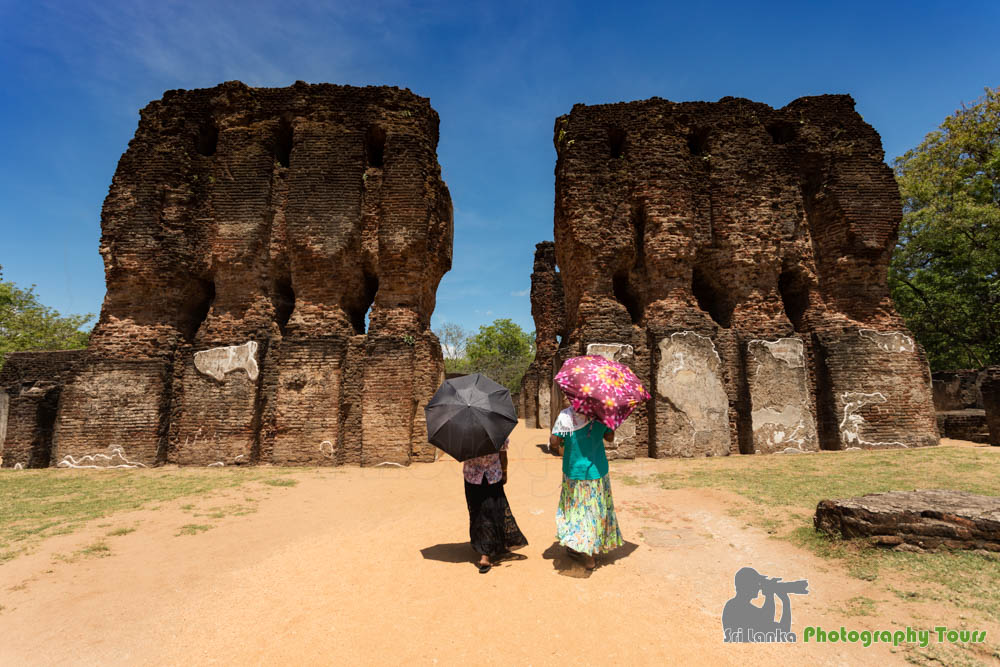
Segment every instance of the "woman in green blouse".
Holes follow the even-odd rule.
[[[613,441],[614,433],[603,424],[580,414],[568,406],[558,416],[552,430],[550,446],[554,453],[562,452],[563,479],[559,505],[556,516],[557,538],[573,558],[582,558],[586,568],[591,571],[596,565],[595,554],[609,552],[623,543],[614,508],[604,441]]]

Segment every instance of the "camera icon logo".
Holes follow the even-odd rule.
[[[795,643],[797,639],[791,628],[792,613],[789,595],[808,595],[808,580],[785,581],[779,577],[766,577],[750,567],[743,567],[733,576],[736,593],[725,605],[722,616],[725,642],[743,643],[770,642]],[[780,601],[781,617],[775,621],[776,604],[775,598]],[[763,595],[763,604],[757,605],[753,601]]]

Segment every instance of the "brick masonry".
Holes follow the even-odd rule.
[[[523,379],[525,398],[525,417],[528,427],[549,428],[558,412],[553,412],[552,405],[551,369],[555,353],[559,346],[559,339],[565,335],[565,316],[563,310],[564,297],[561,277],[556,267],[555,244],[549,240],[536,245],[530,295],[536,336],[536,354]]]
[[[0,373],[0,457],[3,467],[33,468],[46,467],[50,464],[53,431],[60,395],[69,379],[75,375],[86,354],[82,349],[69,351],[17,352],[9,354]]]
[[[1000,446],[1000,365],[987,368],[986,376],[981,385],[981,389],[989,435],[989,443],[994,446]]]
[[[424,432],[422,409],[444,376],[440,343],[429,328],[437,286],[452,262],[452,205],[437,162],[438,117],[426,99],[396,88],[297,84],[287,88],[254,88],[232,81],[210,89],[168,91],[141,111],[138,129],[120,161],[102,211],[102,247],[108,292],[84,363],[63,391],[52,439],[53,459],[77,461],[100,454],[139,464],[229,465],[268,462],[285,465],[402,464],[435,457]]]
[[[901,216],[899,193],[876,132],[855,112],[853,99],[845,95],[799,98],[780,110],[744,99],[725,98],[715,103],[675,103],[661,99],[597,106],[578,105],[555,122],[554,141],[557,152],[554,222],[555,256],[564,293],[564,336],[556,360],[616,345],[631,347],[629,364],[655,396],[635,413],[634,452],[656,456],[688,456],[934,445],[937,439],[928,368],[922,351],[904,327],[890,300],[885,274]],[[542,386],[552,375],[533,380]]]
[[[975,442],[985,443],[989,441],[989,433],[982,389],[982,384],[989,379],[990,368],[975,370],[940,371],[932,374],[933,396],[939,433],[944,437],[967,440]]]

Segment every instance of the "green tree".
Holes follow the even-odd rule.
[[[904,214],[897,245],[890,266],[889,281],[894,303],[909,327],[926,350],[933,371],[1000,364],[1000,164],[1000,88],[990,89],[974,105],[960,108],[918,146],[895,160],[895,173],[900,186]]]
[[[25,290],[13,283],[2,280],[2,267],[0,267],[0,368],[10,352],[39,349],[74,349],[86,347],[90,333],[79,330],[93,318],[93,314],[61,316],[58,312],[39,303],[33,286]]]
[[[437,334],[449,351],[445,358],[446,371],[450,373],[482,373],[515,393],[519,390],[522,377],[534,356],[534,333],[525,333],[521,327],[509,319],[497,319],[492,324],[481,326],[478,333],[468,336],[458,325],[445,325]]]

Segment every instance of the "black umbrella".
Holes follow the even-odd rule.
[[[477,373],[446,380],[438,390],[425,408],[428,441],[460,461],[498,452],[504,441],[517,424],[517,418],[509,391],[486,376]]]

